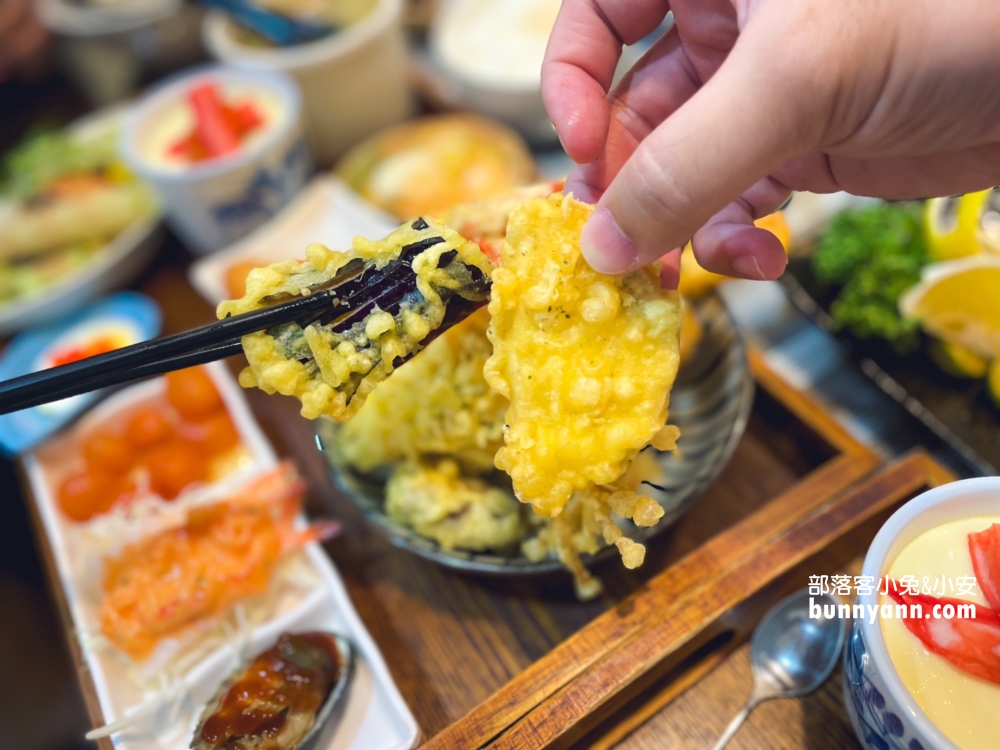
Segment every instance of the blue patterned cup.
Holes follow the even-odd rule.
[[[128,165],[156,189],[171,227],[195,254],[207,254],[237,241],[272,218],[293,199],[306,182],[311,171],[311,161],[302,128],[302,100],[294,79],[277,71],[249,71],[221,66],[207,66],[187,71],[158,85],[131,109],[120,139],[120,149]],[[233,153],[189,165],[163,159],[165,134],[175,137],[195,123],[185,99],[191,88],[207,82],[240,99],[254,101],[265,115],[265,126]]]
[[[869,750],[959,750],[926,716],[903,683],[887,651],[879,618],[854,620],[844,651],[844,696],[847,710],[862,746]],[[927,531],[950,521],[975,516],[996,514],[1000,494],[1000,476],[959,481],[941,486],[920,495],[904,505],[889,519],[876,536],[866,556],[862,574],[878,580],[906,545]],[[878,590],[858,596],[857,602],[866,608],[879,605]]]

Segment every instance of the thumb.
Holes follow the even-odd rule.
[[[623,273],[641,267],[691,239],[714,215],[743,215],[746,223],[777,208],[787,194],[777,195],[758,206],[761,189],[750,189],[796,154],[805,153],[821,136],[823,125],[814,114],[825,112],[821,93],[809,71],[818,68],[807,59],[789,57],[786,43],[779,68],[774,50],[782,46],[765,24],[748,24],[730,55],[712,78],[641,143],[605,191],[581,238],[581,251],[594,269],[606,273]],[[705,265],[724,273],[758,277],[780,275],[785,256],[776,242],[729,241],[725,249],[735,257],[712,257]],[[698,248],[701,255],[713,256],[712,248]],[[765,255],[781,253],[779,263]],[[734,200],[739,204],[722,213]],[[806,54],[816,62],[815,52]]]

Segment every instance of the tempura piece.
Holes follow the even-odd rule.
[[[336,448],[345,461],[364,473],[400,460],[416,460],[429,456],[448,456],[454,458],[465,470],[480,474],[493,472],[496,452],[503,444],[502,432],[508,401],[487,385],[482,368],[493,350],[485,334],[490,318],[484,308],[447,331],[372,393],[362,408],[338,433]]]
[[[502,244],[506,236],[508,220],[510,212],[526,201],[536,198],[543,198],[562,190],[562,181],[556,182],[538,183],[514,189],[507,193],[478,203],[462,204],[455,207],[445,216],[445,222],[464,237],[477,244],[494,265],[498,265]]]
[[[285,261],[251,271],[246,282],[246,293],[241,299],[221,303],[217,311],[220,318],[262,308],[285,296],[309,294],[311,289],[331,281],[351,262],[359,259],[381,269],[401,257],[418,253],[409,261],[414,281],[387,305],[395,312],[375,307],[367,316],[347,329],[320,320],[303,328],[294,322],[242,337],[242,343],[250,366],[240,374],[241,385],[297,397],[302,403],[301,413],[309,419],[324,415],[343,422],[355,414],[378,383],[392,373],[397,363],[419,351],[428,335],[442,324],[449,301],[456,297],[472,301],[485,299],[492,266],[478,248],[448,227],[432,219],[418,219],[377,242],[356,238],[349,252],[332,251],[317,243],[307,248],[305,261]]]
[[[103,587],[105,594],[99,612],[102,633],[114,644],[137,661],[147,658],[161,639],[179,635],[186,628],[226,613],[237,602],[266,591],[277,563],[285,554],[314,540],[329,536],[336,528],[331,524],[319,524],[297,532],[294,527],[305,485],[297,477],[293,466],[287,463],[251,484],[245,491],[227,501],[191,509],[184,523],[127,545],[120,553],[106,561]]]
[[[580,554],[594,554],[607,544],[615,544],[626,568],[633,569],[643,565],[646,547],[626,536],[616,524],[612,516],[632,520],[637,527],[648,527],[657,524],[664,515],[663,508],[651,498],[637,494],[642,482],[660,478],[660,467],[649,451],[638,454],[625,474],[609,488],[595,488],[575,492],[561,513],[548,519],[536,535],[522,544],[522,553],[531,560],[540,561],[554,554],[573,574],[575,591],[579,599],[588,600],[598,595],[603,588],[600,580],[592,576],[580,558]]]
[[[404,464],[395,470],[386,487],[386,511],[389,517],[412,528],[420,535],[436,541],[445,549],[460,549],[478,551],[501,548],[519,542],[529,531],[520,504],[506,492],[479,479],[462,477],[458,466],[453,460],[443,460],[435,465],[410,463]]]
[[[493,272],[493,289],[489,310],[493,320],[488,334],[495,350],[485,367],[486,381],[510,401],[504,447],[496,455],[496,466],[510,474],[518,499],[531,503],[541,516],[557,516],[574,492],[612,483],[624,473],[639,450],[651,443],[659,450],[672,449],[679,432],[666,424],[670,389],[677,373],[682,316],[679,294],[661,289],[658,266],[650,266],[619,278],[595,273],[582,257],[579,246],[580,233],[593,208],[570,197],[555,195],[529,201],[511,212],[499,267]]]
[[[137,182],[107,183],[81,178],[73,191],[29,204],[0,200],[0,260],[6,261],[36,256],[57,249],[97,240],[103,241],[115,237],[138,218],[153,211],[154,203],[147,189]]]

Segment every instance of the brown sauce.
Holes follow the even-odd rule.
[[[201,731],[201,740],[221,748],[242,748],[241,738],[259,737],[270,738],[280,733],[290,714],[304,713],[316,715],[338,679],[342,668],[336,643],[332,637],[323,633],[281,634],[274,647],[259,655],[236,682],[230,686],[216,711],[206,719]]]

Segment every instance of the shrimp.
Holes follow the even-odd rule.
[[[313,541],[329,538],[339,529],[337,523],[321,522],[300,530],[294,529],[305,487],[291,463],[287,462],[243,487],[241,494],[218,503],[191,509],[182,524],[127,545],[117,556],[106,560],[103,588],[105,595],[98,611],[103,634],[116,646],[139,662],[153,651],[158,642],[208,618],[225,615],[235,603],[266,591],[278,563],[286,554]]]

